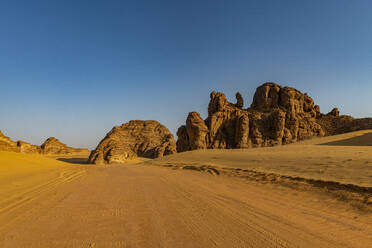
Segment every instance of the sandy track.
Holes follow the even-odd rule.
[[[359,213],[330,198],[310,192],[303,192],[277,186],[243,182],[232,178],[221,176],[214,176],[203,173],[151,166],[135,165],[123,165],[107,167],[85,167],[87,171],[84,175],[57,186],[52,190],[40,193],[36,199],[13,210],[11,216],[18,216],[15,220],[0,230],[0,247],[225,247],[369,247],[372,243],[372,219],[370,215]],[[0,220],[10,216],[5,212],[0,214]]]

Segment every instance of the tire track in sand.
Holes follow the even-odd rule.
[[[61,172],[52,179],[42,184],[37,185],[25,191],[20,192],[8,198],[3,199],[0,203],[0,221],[2,224],[0,227],[0,231],[5,229],[14,223],[23,216],[18,216],[11,219],[3,222],[2,217],[6,218],[14,211],[33,201],[37,199],[45,193],[49,192],[55,189],[59,186],[66,183],[70,182],[84,175],[86,171],[81,169],[77,170],[73,169]]]

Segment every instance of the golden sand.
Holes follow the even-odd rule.
[[[178,168],[193,168],[204,166],[221,171],[230,169],[239,173],[255,171],[305,178],[313,178],[357,185],[362,189],[372,185],[371,169],[372,149],[369,145],[368,130],[348,134],[311,140],[281,147],[240,150],[215,150],[187,152],[134,164],[99,166],[83,164],[84,158],[64,157],[59,160],[38,155],[26,155],[18,153],[0,152],[0,247],[181,247],[355,247],[366,248],[372,245],[372,220],[371,213],[351,203],[347,198],[340,199],[328,194],[327,185],[323,191],[311,185],[305,188],[293,187],[289,185],[234,177],[223,173],[202,173]],[[351,195],[360,194],[345,188]]]

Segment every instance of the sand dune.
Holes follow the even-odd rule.
[[[337,136],[311,140],[288,146],[245,150],[212,150],[181,153],[160,159],[140,161],[121,165],[99,166],[80,164],[85,158],[64,157],[57,159],[7,152],[0,152],[0,247],[185,247],[370,247],[372,243],[372,218],[367,197],[359,206],[351,204],[348,198],[338,199],[312,185],[303,188],[295,187],[290,182],[283,184],[272,181],[274,176],[289,174],[299,178],[317,178],[350,183],[366,191],[364,196],[371,195],[367,188],[371,186],[370,165],[372,158],[372,146],[334,146],[321,144],[351,139],[363,140],[370,131],[364,131]],[[208,174],[191,170],[202,166]],[[355,195],[364,195],[357,192],[350,192]]]

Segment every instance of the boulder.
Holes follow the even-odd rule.
[[[150,120],[145,121],[141,120],[133,120],[120,126],[115,126],[98,145],[96,149],[92,151],[89,157],[89,162],[96,164],[123,163],[138,157],[151,158],[156,158],[176,153],[176,143],[173,136],[166,127],[156,121]],[[182,131],[187,132],[187,129]]]

